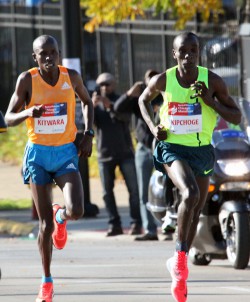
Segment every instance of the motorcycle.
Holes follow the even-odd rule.
[[[250,226],[249,222],[250,204],[250,146],[248,138],[245,132],[240,130],[226,129],[214,131],[213,138],[213,145],[215,149],[215,163],[213,176],[210,179],[209,191],[205,205],[201,213],[197,228],[197,232],[191,248],[189,252],[189,257],[194,265],[207,265],[214,259],[228,259],[235,269],[243,269],[248,266],[250,251]],[[156,170],[152,175],[149,186],[149,199],[147,207],[156,219],[167,226],[171,225],[173,231],[173,222],[177,227],[177,214],[180,197],[178,190],[174,186],[169,178]]]

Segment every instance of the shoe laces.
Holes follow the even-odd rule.
[[[186,281],[184,280],[179,280],[177,281],[176,282],[176,286],[177,286],[179,291],[185,291],[186,289]]]
[[[183,251],[179,251],[178,250],[177,255],[175,259],[176,259],[176,264],[175,262],[176,268],[180,271],[182,271],[186,269],[187,263],[187,257],[185,252]]]
[[[40,292],[42,296],[42,297],[49,296],[51,295],[52,289],[52,284],[50,283],[43,283],[41,284],[41,288]]]
[[[57,234],[59,237],[63,237],[65,233],[65,220],[63,224],[57,223]]]

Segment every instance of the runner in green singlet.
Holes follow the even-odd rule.
[[[199,52],[199,39],[193,32],[185,32],[175,37],[173,44],[173,57],[178,62],[176,66],[152,78],[140,98],[139,103],[142,114],[152,133],[158,141],[153,158],[156,169],[168,174],[174,184],[178,188],[181,195],[181,202],[178,209],[178,232],[174,257],[170,258],[167,262],[167,266],[172,278],[172,294],[176,301],[185,302],[187,298],[187,287],[188,269],[187,265],[188,253],[195,235],[200,213],[206,200],[209,184],[209,176],[213,173],[214,157],[213,147],[211,145],[211,141],[213,130],[216,124],[217,114],[232,124],[239,124],[241,120],[241,112],[230,95],[223,79],[206,68],[198,66]],[[150,103],[160,92],[163,96],[164,101],[160,111],[160,125],[155,123],[150,107]]]

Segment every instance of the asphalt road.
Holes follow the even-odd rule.
[[[111,238],[106,238],[104,224],[106,219],[105,214],[101,209],[100,217],[92,219],[82,219],[76,222],[68,223],[69,239],[64,251],[53,250],[52,272],[54,279],[55,296],[53,301],[74,302],[142,302],[159,302],[174,301],[170,293],[171,280],[164,263],[168,257],[172,256],[174,245],[174,241],[165,241],[163,235],[159,234],[160,240],[156,242],[136,242],[133,237],[127,234]],[[40,284],[42,271],[37,247],[36,240],[28,237],[17,238],[4,237],[0,239],[0,261],[2,273],[2,279],[0,283],[0,301],[7,302],[23,301],[28,302],[34,301]],[[243,302],[250,302],[250,267],[244,270],[234,270],[227,260],[214,260],[208,267],[200,267],[189,264],[190,275],[188,285],[188,301],[199,302],[219,302],[223,301],[232,302],[238,301]],[[128,213],[126,207],[121,211],[124,222],[128,219]]]
[[[100,181],[91,179],[91,201],[98,204],[100,208],[100,213],[97,218],[82,219],[78,221],[68,223],[69,239],[65,249],[61,251],[53,250],[52,273],[54,281],[55,296],[53,302],[61,301],[66,302],[168,302],[174,301],[170,293],[171,279],[165,267],[166,259],[172,256],[174,249],[174,241],[164,241],[165,237],[159,232],[160,241],[154,242],[135,242],[133,236],[128,235],[129,220],[127,194],[124,184],[118,181],[115,191],[125,232],[125,235],[109,238],[105,237],[107,226],[107,215],[102,203]],[[25,226],[32,224],[31,235],[27,234],[21,237],[15,237],[8,235],[0,234],[0,264],[2,275],[0,282],[0,302],[16,302],[21,301],[34,302],[40,285],[42,270],[36,240],[38,225],[37,221],[32,221],[30,211],[0,212],[0,222],[7,220],[20,223]],[[188,301],[197,302],[250,302],[250,265],[244,270],[234,270],[227,260],[215,260],[205,267],[194,266],[189,262]],[[30,192],[22,183],[18,167],[12,167],[0,163],[0,198],[26,198],[30,196]],[[60,198],[57,192],[55,192],[55,197]]]

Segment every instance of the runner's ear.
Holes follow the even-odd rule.
[[[32,53],[32,55],[34,62],[37,62],[36,55],[35,53]]]

